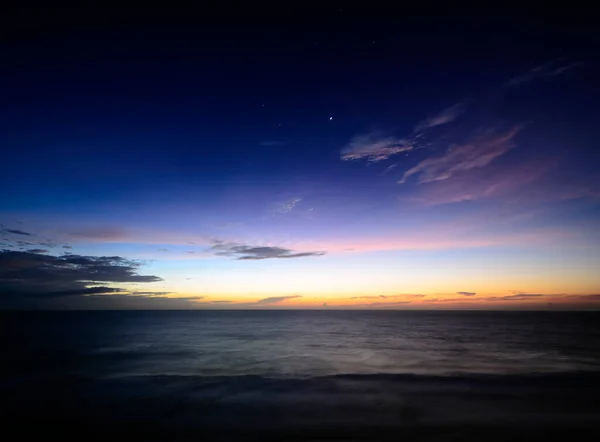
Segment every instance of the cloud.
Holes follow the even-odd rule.
[[[583,64],[578,62],[566,64],[562,63],[558,60],[554,60],[534,67],[524,74],[518,75],[510,79],[505,85],[507,87],[516,87],[539,79],[556,77]]]
[[[20,230],[16,229],[7,229],[5,228],[0,231],[2,233],[7,233],[17,235],[29,236],[33,236],[34,234]]]
[[[365,160],[369,162],[376,162],[386,160],[391,157],[400,153],[412,150],[415,147],[407,140],[391,136],[385,136],[380,132],[372,132],[364,134],[358,135],[353,137],[348,145],[341,152],[341,159],[346,161],[361,160]]]
[[[563,295],[537,294],[528,294],[523,293],[504,296],[493,296],[473,298],[447,298],[424,300],[424,302],[461,303],[469,303],[476,304],[480,302],[516,301],[525,301],[529,300],[532,301],[539,298],[552,297],[553,299],[557,299]],[[468,292],[457,292],[457,294],[463,294],[464,296],[474,296],[475,292],[469,295],[464,295],[464,293],[470,293]]]
[[[578,296],[578,299],[586,300],[599,301],[600,301],[600,294],[593,294],[589,295],[582,295]]]
[[[410,304],[412,301],[398,301],[394,302],[374,302],[367,304],[366,305],[366,306],[371,307],[390,307],[394,306]]]
[[[476,294],[476,292],[472,292],[460,291],[461,292],[456,292],[456,294],[467,296],[475,296]]]
[[[49,250],[45,249],[31,249],[26,251],[30,253],[35,253],[40,254],[49,253]]]
[[[216,243],[211,249],[218,256],[226,256],[233,257],[238,260],[257,260],[270,259],[293,258],[298,258],[324,255],[327,252],[321,251],[299,252],[295,253],[293,250],[279,247],[263,246],[252,246],[233,243],[228,243],[217,241],[212,241]]]
[[[256,304],[263,305],[267,304],[267,305],[279,303],[288,299],[300,298],[302,296],[300,295],[291,295],[287,296],[269,297],[268,297],[257,301]]]
[[[460,102],[443,110],[437,114],[433,115],[422,121],[416,126],[415,131],[422,131],[434,127],[446,124],[451,122],[458,118],[464,111],[464,106],[462,102]]]
[[[426,147],[422,140],[423,136],[423,132],[431,128],[449,123],[455,120],[464,111],[464,107],[463,103],[458,103],[420,122],[410,136],[402,138],[384,133],[380,131],[374,131],[354,136],[349,143],[341,152],[341,159],[346,161],[359,160],[365,160],[372,163],[386,160],[395,155],[416,149]],[[397,165],[389,165],[382,174],[385,174],[392,170]]]
[[[72,247],[68,245],[63,245],[62,248],[67,249],[72,249]]]
[[[373,300],[377,299],[379,300],[384,299],[388,299],[387,300],[400,298],[409,299],[417,299],[425,297],[427,295],[417,294],[399,294],[395,295],[369,295],[355,296],[347,298],[340,298],[340,300],[357,300],[368,299]],[[400,303],[411,302],[409,301],[401,300]],[[389,303],[393,303],[393,301],[385,301]]]
[[[147,291],[135,291],[128,293],[132,296],[165,296],[172,293],[174,292],[164,291],[157,292]]]
[[[274,212],[279,213],[288,213],[294,210],[295,207],[301,202],[303,198],[299,197],[294,197],[279,204],[275,207]]]
[[[21,251],[1,250],[0,255],[0,298],[18,303],[19,299],[32,298],[46,298],[121,292],[121,289],[106,286],[106,283],[158,282],[163,279],[152,275],[141,275],[137,272],[142,263],[138,261],[126,259],[118,256],[101,256],[97,257],[69,254],[57,256]]]
[[[550,295],[540,294],[515,294],[517,295],[512,295],[500,297],[494,297],[486,298],[488,300],[513,301],[515,301],[530,300],[536,298],[548,296]]]
[[[531,202],[535,200],[542,200],[547,197],[551,199],[563,199],[567,197],[565,190],[555,189],[548,191],[552,186],[545,177],[549,176],[553,160],[536,158],[535,160],[523,161],[509,166],[498,164],[491,164],[484,168],[475,169],[457,174],[450,180],[445,180],[429,183],[425,186],[421,186],[413,193],[409,199],[424,206],[431,206],[456,203],[486,199],[504,199],[508,200],[527,199]],[[584,186],[577,194],[575,181],[569,184],[573,191],[569,195],[584,195]]]
[[[399,165],[397,164],[392,164],[386,168],[382,173],[382,175],[384,175],[386,174],[397,167]]]
[[[87,288],[66,290],[50,292],[44,294],[44,296],[53,297],[76,296],[85,296],[103,294],[119,293],[125,291],[122,289],[103,286],[96,286]]]
[[[515,126],[501,133],[493,130],[487,130],[474,137],[467,143],[451,146],[443,155],[426,159],[422,161],[414,167],[405,172],[399,183],[405,183],[412,175],[419,175],[419,183],[426,183],[445,180],[460,172],[484,167],[497,158],[503,155],[516,146],[513,140],[521,128],[520,126]]]

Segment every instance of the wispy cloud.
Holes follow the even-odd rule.
[[[386,307],[391,307],[403,305],[410,304],[413,302],[411,301],[395,301],[393,302],[374,302],[366,304],[360,306],[375,307],[381,307],[379,308]]]
[[[377,130],[369,133],[357,135],[351,139],[350,143],[341,152],[341,159],[346,161],[359,160],[365,160],[369,162],[376,162],[385,160],[399,153],[409,151],[413,149],[413,145],[407,140],[391,136],[386,136]]]
[[[226,256],[233,257],[238,260],[255,260],[308,257],[325,255],[325,251],[296,252],[290,249],[280,247],[264,246],[253,246],[234,243],[230,243],[214,241],[215,245],[210,249],[218,256]]]
[[[405,172],[399,183],[405,183],[412,175],[418,175],[420,184],[448,179],[459,172],[485,167],[497,158],[503,155],[515,147],[514,138],[522,127],[515,126],[500,133],[491,129],[481,132],[466,143],[451,146],[443,155],[426,159],[422,161],[414,167]]]
[[[422,121],[416,126],[415,131],[422,131],[431,128],[449,123],[455,120],[464,112],[465,108],[464,104],[460,102],[443,110],[437,114],[433,115]]]
[[[451,179],[432,182],[414,189],[406,199],[424,206],[431,206],[490,199],[500,203],[530,207],[547,202],[585,199],[590,200],[600,200],[600,176],[582,177],[564,168],[560,158],[545,158],[538,155],[534,158],[517,162],[491,164],[486,167],[457,173]]]
[[[557,294],[520,293],[503,296],[494,296],[474,297],[477,293],[473,293],[466,295],[467,292],[456,292],[469,298],[441,298],[427,299],[422,302],[431,303],[467,303],[471,304],[486,303],[505,303],[529,301],[536,302],[551,300],[554,302],[571,301],[575,298],[579,299],[581,296],[577,295]],[[591,295],[583,295],[586,298]]]
[[[522,85],[543,78],[552,78],[564,74],[564,73],[582,65],[583,64],[579,62],[565,63],[559,60],[555,60],[534,67],[528,71],[512,78],[504,85],[508,87],[513,87]]]
[[[476,294],[476,292],[472,292],[460,291],[455,293],[461,295],[466,296],[475,296]]]
[[[172,294],[174,292],[164,291],[155,291],[157,292],[151,291],[133,291],[129,293],[132,296],[165,296],[169,294]],[[202,297],[195,297],[196,299]]]
[[[45,249],[30,249],[26,252],[40,254],[49,253],[49,250]]]
[[[7,234],[19,235],[26,236],[33,236],[33,234],[28,232],[23,231],[18,229],[14,229],[2,228],[0,231],[0,233]]]
[[[380,300],[377,302],[383,302],[392,303],[397,302],[391,300],[400,298],[403,301],[398,301],[398,303],[406,303],[408,299],[419,299],[424,297],[427,295],[417,294],[399,294],[395,295],[368,295],[354,296],[347,298],[339,298],[343,301],[350,300]],[[389,300],[387,301],[380,301],[382,300]]]
[[[523,161],[510,166],[490,165],[484,168],[474,169],[456,175],[450,180],[431,182],[426,186],[419,187],[411,196],[411,200],[425,206],[431,206],[492,198],[497,199],[506,197],[513,198],[518,194],[520,199],[526,194],[535,193],[533,183],[538,181],[549,172],[552,166],[552,161],[536,158],[535,161]],[[557,198],[560,192],[554,194]]]
[[[268,305],[272,304],[276,304],[289,299],[299,298],[302,296],[300,295],[288,295],[290,296],[285,296],[269,297],[262,299],[258,300],[255,304],[263,305],[267,304]]]
[[[382,173],[382,175],[384,175],[388,173],[394,169],[399,165],[397,164],[392,164],[386,168]]]
[[[518,301],[529,300],[542,297],[546,297],[550,295],[540,294],[517,294],[515,295],[511,295],[500,297],[492,297],[484,298],[488,301],[496,301],[494,300],[503,301]]]
[[[293,197],[276,205],[273,211],[276,213],[279,213],[284,214],[292,212],[296,207],[303,199],[302,197]]]
[[[428,144],[423,141],[424,132],[432,128],[449,123],[457,119],[465,111],[465,105],[461,102],[442,110],[442,111],[427,118],[419,123],[411,134],[405,137],[399,137],[380,131],[373,131],[356,135],[351,139],[349,143],[341,152],[341,159],[346,161],[359,160],[364,160],[372,163],[386,160],[401,153],[425,147]],[[391,165],[382,173],[384,174],[393,169],[397,165]]]

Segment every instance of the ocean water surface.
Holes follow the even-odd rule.
[[[2,342],[0,389],[6,421],[21,431],[42,427],[66,440],[97,437],[125,437],[129,440],[337,440],[485,440],[540,440],[560,436],[593,440],[600,435],[600,313],[588,312],[308,311],[124,311],[116,312],[59,312],[1,313],[0,327]]]
[[[3,314],[3,322],[5,371],[30,372],[59,372],[103,377],[139,375],[232,376],[249,375],[296,378],[346,374],[412,374],[425,375],[549,373],[596,370],[600,367],[600,314],[593,312],[515,312],[381,311],[280,311],[160,311],[112,312],[55,312]]]

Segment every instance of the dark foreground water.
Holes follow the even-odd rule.
[[[559,437],[597,440],[600,435],[600,314],[585,312],[438,312],[360,311],[173,311],[169,312],[108,312],[0,313],[1,350],[0,383],[5,431],[18,430],[20,435],[42,432],[43,436],[66,439],[171,440],[330,440],[545,440]]]

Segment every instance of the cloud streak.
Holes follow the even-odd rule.
[[[0,230],[0,233],[17,235],[26,236],[33,236],[33,234],[31,233],[16,229],[12,229],[2,228],[4,229]]]
[[[269,297],[262,299],[259,300],[255,303],[261,305],[266,305],[277,304],[284,301],[289,299],[293,299],[303,297],[300,295],[288,295],[290,296],[285,296]]]
[[[425,147],[422,138],[424,132],[432,128],[450,123],[457,119],[464,111],[465,105],[461,102],[447,108],[436,114],[429,117],[418,124],[414,130],[408,137],[402,138],[384,133],[381,131],[373,131],[361,134],[355,135],[341,152],[341,159],[347,161],[363,160],[372,163],[383,161],[401,153]],[[384,174],[393,169],[396,165],[391,165],[382,173]]]
[[[437,114],[433,115],[422,121],[416,126],[415,131],[419,132],[428,129],[438,126],[446,124],[452,122],[458,118],[464,111],[465,107],[462,102],[446,108]]]
[[[275,209],[274,208],[274,212],[283,214],[292,212],[297,205],[302,201],[302,197],[294,197],[277,205]]]
[[[583,64],[578,62],[566,64],[562,63],[558,60],[554,60],[534,67],[524,74],[518,75],[510,79],[505,85],[507,87],[514,87],[529,83],[540,79],[556,77]]]
[[[493,130],[487,130],[472,138],[469,142],[452,146],[442,155],[425,159],[414,167],[405,172],[399,183],[405,183],[411,176],[418,176],[418,183],[426,183],[445,180],[460,172],[485,167],[497,158],[503,155],[515,147],[514,139],[520,130],[521,126],[515,126],[501,133]]]
[[[216,244],[210,249],[216,256],[223,256],[232,257],[238,260],[253,260],[276,259],[281,259],[298,258],[320,256],[325,255],[326,252],[322,251],[296,252],[290,249],[280,247],[264,246],[253,246],[234,243],[228,243],[216,241]]]
[[[379,132],[375,131],[369,133],[358,135],[352,138],[349,144],[341,152],[341,159],[346,161],[365,160],[372,163],[382,161],[400,153],[412,150],[414,147],[409,141],[399,138],[391,136],[386,136]]]

